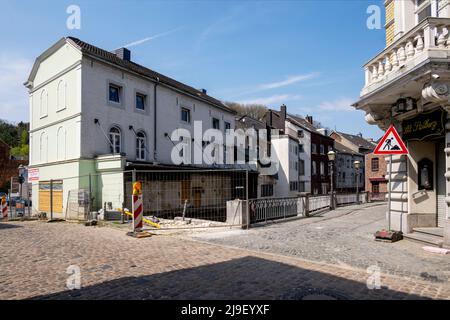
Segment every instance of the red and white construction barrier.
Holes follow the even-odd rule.
[[[143,227],[143,208],[142,195],[141,184],[138,182],[136,182],[133,187],[132,203],[133,221],[133,232],[141,232],[141,231]]]
[[[4,195],[1,200],[1,206],[2,216],[0,217],[4,218],[7,218],[8,216],[8,210],[6,198]]]

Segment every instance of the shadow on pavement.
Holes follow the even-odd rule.
[[[5,229],[11,229],[18,228],[22,228],[22,226],[15,225],[2,222],[0,222],[0,230]]]
[[[332,299],[336,300],[353,299],[424,299],[419,296],[390,290],[381,283],[382,288],[378,290],[369,290],[366,285],[365,273],[359,282],[317,271],[305,269],[283,263],[250,256],[235,259],[224,262],[145,276],[131,277],[125,277],[88,286],[83,287],[83,270],[81,270],[81,289],[34,297],[33,299],[156,299],[174,299],[178,300],[191,299],[195,300],[210,299],[232,300],[249,299],[265,299],[269,300],[286,299],[294,300],[319,299]],[[147,265],[153,261],[145,261]],[[155,260],[159,258],[156,254]]]

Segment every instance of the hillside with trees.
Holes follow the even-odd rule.
[[[29,124],[22,122],[15,124],[0,119],[0,139],[11,147],[11,156],[18,159],[23,159],[28,157],[29,153],[29,135],[28,137]]]

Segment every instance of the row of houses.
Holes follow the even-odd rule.
[[[194,207],[212,210],[221,206],[225,201],[239,197],[257,198],[268,197],[292,197],[301,193],[328,194],[331,188],[331,166],[328,154],[331,150],[336,152],[334,183],[336,189],[343,192],[355,192],[357,175],[354,164],[357,159],[362,164],[358,177],[358,190],[364,190],[365,180],[364,157],[376,146],[363,138],[315,127],[312,116],[302,117],[288,113],[285,104],[278,110],[269,109],[263,119],[254,119],[248,116],[239,116],[225,104],[207,94],[207,90],[194,88],[135,63],[131,60],[131,52],[125,48],[110,52],[72,37],[66,37],[59,41],[37,58],[25,86],[29,89],[30,105],[30,167],[33,171],[33,206],[36,211],[52,211],[63,216],[71,200],[71,193],[86,189],[93,194],[93,207],[101,208],[106,204],[113,209],[128,205],[133,171],[138,171],[147,191],[147,207],[170,211],[186,202]],[[221,159],[236,159],[240,151],[234,146],[228,146],[207,135],[209,128],[225,134],[235,129],[268,130],[267,153],[280,164],[277,172],[261,173],[265,165],[248,155],[259,148],[246,142],[244,163],[229,163]],[[49,201],[51,183],[53,200]]]

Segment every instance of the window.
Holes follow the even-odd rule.
[[[436,11],[437,13],[437,5],[435,0],[416,0],[416,9],[417,23],[419,23],[423,20],[429,17],[437,16]]]
[[[219,130],[220,128],[220,120],[216,118],[214,118],[213,117],[212,122],[213,129],[215,129]]]
[[[225,132],[228,132],[226,131],[231,129],[231,124],[228,122],[224,122]]]
[[[40,162],[47,162],[48,160],[48,137],[47,133],[43,132],[42,132],[40,136],[39,156]]]
[[[380,192],[380,188],[379,183],[374,183],[372,186],[372,193],[378,194]]]
[[[317,153],[317,149],[316,144],[312,144],[311,147],[311,151],[313,154]]]
[[[325,166],[324,162],[320,162],[320,174],[323,175],[325,174]]]
[[[111,153],[121,153],[121,132],[119,128],[117,127],[112,127],[109,132],[110,142],[110,147]]]
[[[301,159],[299,161],[299,174],[300,176],[305,175],[305,161]]]
[[[190,110],[186,108],[181,108],[181,119],[183,122],[190,123],[191,121],[191,117]]]
[[[321,144],[320,147],[320,154],[324,154],[325,152],[324,151],[325,149],[323,144]]]
[[[298,130],[297,132],[298,138],[303,138],[304,137],[304,133],[303,130]]]
[[[298,171],[298,161],[294,161],[295,166],[295,170]]]
[[[304,148],[303,144],[299,144],[299,153],[304,153]]]
[[[298,181],[292,181],[294,182],[290,182],[290,191],[297,191],[298,189]]]
[[[57,91],[57,111],[62,110],[66,108],[66,84],[64,80],[60,80],[58,84]]]
[[[144,132],[141,131],[137,133],[136,138],[136,159],[141,161],[145,161],[146,159],[146,136]]]
[[[328,152],[333,151],[333,148],[330,144],[328,147]]]
[[[57,160],[64,160],[66,155],[66,132],[63,127],[59,127],[57,133]]]
[[[298,191],[301,192],[305,192],[305,182],[303,181],[299,181],[298,185],[299,185]]]
[[[315,175],[317,174],[317,170],[316,163],[314,160],[312,163],[312,174]]]
[[[268,197],[273,196],[273,185],[269,184],[264,184],[266,185],[261,185],[261,197]]]
[[[294,148],[294,152],[297,156],[298,154],[298,146],[295,146]]]
[[[120,103],[120,87],[112,84],[110,84],[109,87],[109,101],[117,103]]]
[[[379,158],[372,158],[371,161],[371,168],[372,172],[376,172],[379,171]]]
[[[146,100],[146,96],[142,94],[137,93],[136,96],[136,106],[135,104],[136,109],[141,110],[145,110]]]
[[[45,89],[41,92],[40,101],[40,117],[46,117],[48,114],[48,94],[46,90]]]

